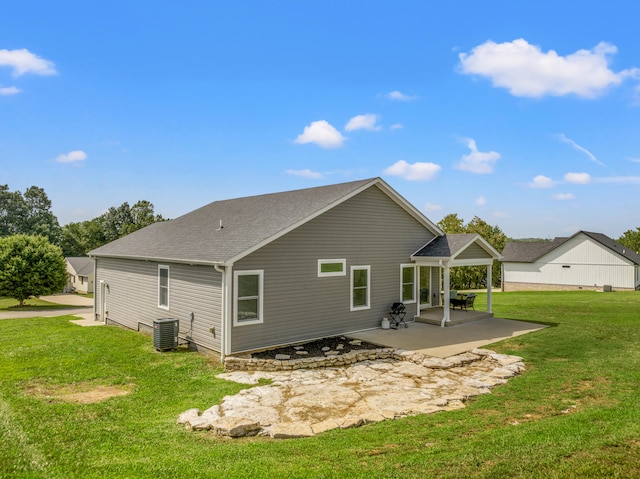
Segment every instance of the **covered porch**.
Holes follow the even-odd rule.
[[[501,254],[496,250],[483,238],[477,234],[451,234],[437,237],[410,257],[419,269],[420,286],[421,292],[415,321],[430,324],[438,324],[442,327],[465,323],[474,320],[493,317],[492,308],[492,287],[493,261],[501,259]],[[458,311],[451,309],[451,295],[450,274],[451,268],[463,266],[486,266],[486,292],[487,296],[486,311],[477,311],[467,309]],[[438,291],[442,290],[442,297],[433,288],[429,288],[426,299],[423,294],[423,270],[439,272]],[[433,278],[429,283],[433,285]],[[429,272],[426,276],[432,276]]]

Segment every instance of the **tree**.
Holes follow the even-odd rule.
[[[24,193],[9,191],[8,185],[0,185],[0,237],[18,234],[42,235],[48,238],[51,243],[60,244],[62,231],[56,217],[51,210],[52,203],[47,196],[44,189],[34,186],[29,187]]]
[[[24,306],[24,301],[32,296],[39,296],[62,291],[67,281],[67,276],[65,262],[60,247],[51,244],[46,237],[21,234],[0,238],[0,296],[7,296],[18,300],[20,307]]]
[[[117,207],[110,207],[108,211],[102,215],[91,220],[65,225],[62,230],[62,240],[61,245],[65,256],[83,256],[89,251],[156,222],[164,221],[163,216],[154,214],[154,205],[148,201],[142,200],[130,207],[128,201]]]
[[[631,230],[627,230],[618,240],[619,243],[628,248],[640,254],[640,226],[635,231]]]

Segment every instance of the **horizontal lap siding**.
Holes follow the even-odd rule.
[[[400,264],[410,263],[410,255],[429,241],[434,236],[404,210],[379,190],[373,187],[284,236],[234,265],[234,271],[264,269],[264,324],[235,326],[232,330],[232,352],[245,351],[377,327],[393,302],[400,301]],[[350,266],[371,266],[371,309],[350,312]],[[346,259],[346,276],[317,277],[318,259]],[[416,313],[416,303],[408,306],[408,319]]]
[[[109,286],[107,297],[108,319],[135,330],[139,330],[139,323],[151,327],[155,319],[166,318],[174,318],[179,319],[180,337],[188,337],[199,346],[216,351],[220,351],[221,329],[221,275],[211,267],[129,260],[98,258],[98,266],[96,270],[96,282],[105,281]],[[158,264],[168,265],[170,269],[170,293],[168,310],[158,307]],[[96,287],[96,304],[100,304],[100,287]],[[193,312],[193,325],[190,319]]]

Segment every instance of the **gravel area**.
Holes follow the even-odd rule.
[[[369,350],[379,348],[382,346],[364,341],[352,339],[342,336],[337,336],[322,339],[301,344],[289,346],[253,353],[250,357],[258,359],[276,359],[276,355],[280,356],[285,355],[290,356],[291,359],[307,357],[323,357],[329,355],[338,355],[358,350]]]

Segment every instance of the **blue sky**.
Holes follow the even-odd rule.
[[[90,219],[126,201],[150,200],[164,217],[175,217],[216,200],[380,176],[435,222],[452,212],[469,222],[476,215],[514,238],[566,236],[580,229],[605,233],[614,238],[640,225],[640,39],[640,3],[625,1],[449,2],[328,0],[323,2],[286,1],[86,2],[24,0],[3,5],[0,21],[0,181],[14,191],[37,185],[45,189],[61,224]]]

